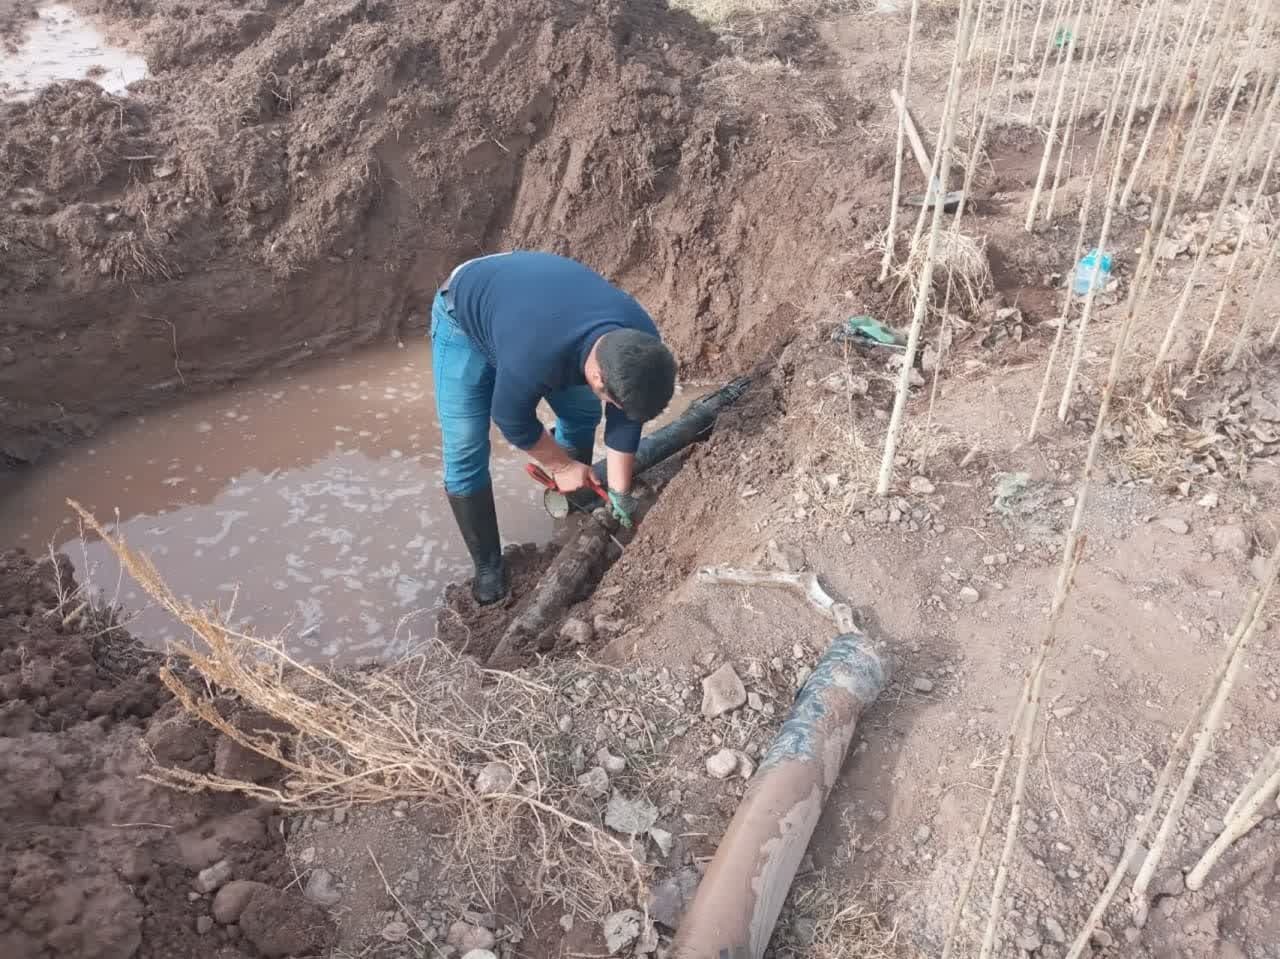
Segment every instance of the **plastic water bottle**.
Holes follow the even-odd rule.
[[[1075,269],[1073,277],[1073,292],[1080,297],[1087,296],[1091,287],[1101,289],[1105,287],[1110,277],[1112,262],[1111,256],[1093,248],[1080,260]]]

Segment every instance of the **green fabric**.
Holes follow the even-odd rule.
[[[868,315],[859,315],[846,320],[846,329],[848,333],[864,337],[886,345],[901,345],[905,342],[897,333],[883,325]]]
[[[634,522],[632,518],[638,508],[639,502],[637,498],[631,494],[609,489],[608,494],[611,513],[625,529],[633,529]]]

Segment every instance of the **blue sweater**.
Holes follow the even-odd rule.
[[[561,388],[586,385],[584,362],[598,339],[613,329],[630,328],[658,336],[657,328],[643,308],[631,297],[588,268],[572,260],[547,253],[517,252],[474,259],[458,269],[448,285],[457,325],[485,355],[496,371],[491,417],[507,440],[521,450],[531,449],[544,432],[535,412],[540,399]],[[610,403],[605,410],[605,441],[609,449],[624,453],[636,452],[642,427]]]

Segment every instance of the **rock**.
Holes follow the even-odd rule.
[[[196,921],[196,932],[201,935],[206,935],[213,929],[215,924],[214,919],[210,916],[199,916]]]
[[[713,673],[702,680],[703,696],[701,712],[704,717],[714,718],[741,707],[747,702],[746,690],[731,664],[725,663]]]
[[[601,748],[596,755],[596,759],[600,766],[608,773],[612,775],[616,775],[625,771],[627,763],[624,758],[612,755],[607,748]]]
[[[970,586],[966,586],[961,588],[959,595],[960,600],[967,605],[973,605],[979,602],[981,598],[980,594],[977,589]]]
[[[212,893],[219,889],[229,881],[232,875],[232,865],[229,860],[223,859],[199,872],[192,886],[199,892],[205,894]]]
[[[1066,942],[1066,935],[1065,931],[1058,921],[1052,917],[1048,916],[1043,916],[1041,922],[1050,940],[1055,943],[1061,944]]]
[[[335,880],[331,873],[323,869],[315,869],[310,874],[303,893],[305,898],[316,905],[327,908],[335,905],[341,900],[342,895],[335,887]]]
[[[753,759],[743,751],[735,750],[738,761],[737,773],[744,780],[749,780],[754,774],[756,768]]]
[[[573,645],[580,646],[590,645],[594,639],[595,631],[592,624],[575,617],[569,617],[563,624],[559,632],[560,638]]]
[[[921,825],[914,833],[914,840],[917,845],[922,845],[928,842],[933,834],[930,826],[926,825]]]
[[[750,692],[747,697],[747,704],[748,708],[755,712],[764,712],[764,701],[758,692]]]
[[[1106,930],[1099,928],[1095,928],[1091,934],[1091,938],[1092,942],[1102,949],[1110,949],[1114,944],[1114,937]]]
[[[1269,565],[1269,559],[1261,555],[1256,555],[1251,559],[1249,564],[1251,573],[1258,583],[1265,583],[1267,576],[1267,572]]]
[[[912,492],[923,495],[932,495],[935,491],[935,486],[928,478],[918,475],[912,477],[909,482],[909,487]]]
[[[510,766],[504,762],[497,761],[486,764],[477,776],[475,783],[475,790],[477,794],[482,795],[505,792],[509,790],[514,783],[515,775]]]
[[[463,955],[461,959],[498,959],[495,953],[487,949],[472,949]]]
[[[917,692],[925,694],[932,692],[934,688],[933,681],[923,676],[919,676],[914,679],[912,688]]]
[[[781,546],[774,540],[770,540],[766,547],[766,558],[769,565],[780,570],[791,572],[797,572],[803,569],[805,565],[805,559],[803,551],[798,547],[793,545]]]
[[[626,835],[645,835],[657,821],[658,811],[654,805],[642,797],[631,801],[615,791],[608,803],[604,819],[605,825],[616,832]]]
[[[559,717],[557,725],[561,733],[566,734],[570,733],[574,727],[574,721],[572,716],[567,714]]]
[[[722,749],[706,760],[706,768],[708,775],[715,779],[722,780],[731,777],[738,768],[738,754],[732,750]]]
[[[348,812],[345,807],[336,807],[332,813],[332,820],[335,825],[343,825],[346,820]]]
[[[1038,934],[1031,930],[1024,930],[1023,933],[1016,938],[1015,943],[1018,948],[1024,952],[1029,953],[1033,953],[1041,948],[1042,942]]]
[[[886,525],[889,521],[889,512],[887,508],[883,507],[878,507],[867,511],[864,515],[867,522],[876,525]]]
[[[323,952],[330,938],[330,924],[326,915],[321,909],[291,894],[272,888],[256,891],[240,917],[238,927],[243,936],[267,959]]]
[[[1187,535],[1190,531],[1190,525],[1184,520],[1177,517],[1160,517],[1157,521],[1160,526],[1178,535]]]
[[[481,926],[459,920],[452,923],[447,934],[447,943],[464,954],[473,950],[490,950],[495,946],[496,938],[493,932]]]
[[[666,857],[670,855],[674,838],[672,832],[654,827],[649,829],[649,836],[654,842],[663,856]]]
[[[1227,553],[1241,557],[1248,557],[1250,550],[1250,536],[1242,526],[1234,525],[1215,527],[1212,533],[1212,546],[1215,553]]]
[[[614,913],[605,918],[602,925],[607,950],[610,955],[616,955],[640,938],[642,921],[642,914],[636,910],[630,909]]]
[[[408,884],[416,884],[420,882],[420,871],[417,866],[413,866],[404,873],[401,877],[401,881]]]
[[[386,941],[392,943],[397,943],[405,941],[408,937],[410,932],[408,924],[403,922],[395,921],[385,925],[380,932],[381,937]]]
[[[695,895],[699,882],[699,874],[694,867],[685,867],[662,881],[650,886],[649,913],[655,922],[673,930],[677,928],[685,911]]]
[[[601,798],[607,794],[610,787],[609,776],[603,768],[597,766],[592,768],[582,775],[578,777],[577,781],[584,794],[590,798]]]
[[[237,922],[252,897],[260,890],[272,888],[262,883],[244,880],[235,880],[227,883],[219,890],[214,898],[211,909],[214,919],[224,925],[229,925]]]

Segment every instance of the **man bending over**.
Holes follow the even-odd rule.
[[[446,490],[452,511],[475,567],[472,595],[481,606],[501,601],[508,593],[489,467],[491,419],[508,441],[537,460],[566,494],[587,486],[595,435],[604,402],[607,481],[611,511],[628,524],[636,504],[631,492],[636,451],[643,423],[662,413],[674,393],[676,362],[647,313],[634,299],[582,264],[549,253],[512,252],[473,259],[456,268],[433,302],[431,331],[436,408],[442,432]],[[557,416],[554,436],[543,429],[535,410],[543,397]]]

